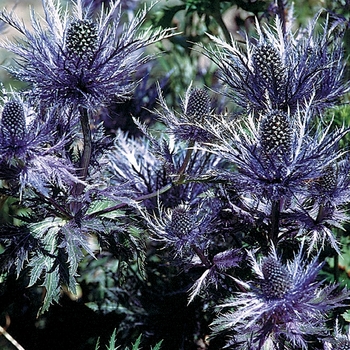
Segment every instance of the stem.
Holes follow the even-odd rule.
[[[16,349],[21,350],[26,350],[8,333],[1,325],[0,328],[0,335],[4,335],[4,336]]]
[[[80,176],[82,180],[86,179],[90,162],[92,146],[91,145],[91,133],[89,117],[88,113],[86,108],[80,107],[79,106],[80,115],[81,129],[82,127],[83,137],[84,147],[82,156],[80,162]]]
[[[192,243],[191,247],[200,259],[203,264],[204,264],[207,269],[208,267],[208,269],[212,267],[212,265],[208,259],[204,254],[201,249],[197,246],[193,244]]]
[[[106,214],[111,212],[122,208],[128,205],[128,204],[129,203],[123,202],[111,207],[110,207],[97,211],[85,216],[85,219],[90,219],[96,217],[96,216]],[[135,201],[142,201],[148,199],[153,198],[168,191],[172,187],[172,183],[169,184],[156,191],[149,194],[143,195],[133,199]]]
[[[286,26],[285,11],[284,0],[277,0],[278,9],[280,21],[281,21],[281,25],[283,36],[285,36],[286,32]]]
[[[336,251],[334,257],[334,279],[336,283],[338,283],[340,275],[339,270],[339,255]]]
[[[193,147],[195,143],[192,139],[189,143],[186,153],[183,163],[180,168],[177,175],[178,175],[178,179],[177,182],[181,184],[184,179],[184,173],[191,159],[191,156],[193,152]]]
[[[280,209],[280,202],[279,200],[275,200],[272,204],[271,218],[271,222],[270,239],[274,244],[278,242],[277,241],[279,230]]]
[[[80,119],[81,127],[83,135],[83,152],[80,161],[78,174],[81,180],[85,180],[87,176],[88,172],[88,168],[90,163],[92,147],[91,142],[91,135],[90,122],[88,113],[87,109],[80,106],[79,109],[80,115]],[[85,187],[83,183],[78,183],[75,187],[73,191],[74,195],[77,196],[81,195]]]
[[[222,30],[226,41],[227,43],[232,44],[232,39],[229,31],[227,27],[222,18],[221,12],[220,9],[220,1],[216,1],[214,0],[213,6],[214,10],[212,14],[211,15],[215,20],[219,26]]]

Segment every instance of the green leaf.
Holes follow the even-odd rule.
[[[348,310],[342,314],[341,315],[344,319],[346,322],[350,322],[350,310]]]
[[[100,338],[98,338],[96,343],[95,350],[99,350],[100,344]]]
[[[152,347],[151,346],[151,350],[160,350],[163,340],[160,341],[160,342],[156,344],[154,348]]]
[[[115,350],[117,349],[116,344],[116,330],[115,328],[110,339],[109,344],[107,348],[107,350]]]
[[[46,273],[45,278],[43,285],[46,289],[46,294],[44,299],[43,304],[39,311],[39,315],[43,313],[49,309],[50,305],[54,302],[58,302],[58,301],[60,297],[60,280],[59,276],[58,265],[53,272]]]
[[[133,345],[132,350],[139,350],[139,347],[141,343],[141,339],[142,335],[140,334],[136,341]]]

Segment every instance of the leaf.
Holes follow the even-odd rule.
[[[100,338],[98,338],[96,343],[95,350],[99,350],[100,344]]]
[[[45,279],[43,285],[46,289],[46,294],[44,298],[43,304],[38,313],[39,316],[49,309],[50,305],[54,302],[58,302],[58,301],[60,297],[60,281],[58,269],[58,265],[55,270],[51,272],[47,273],[46,272]]]
[[[139,347],[141,343],[141,339],[142,335],[140,334],[136,341],[133,345],[132,350],[139,350]]]
[[[116,344],[116,330],[115,328],[110,339],[109,344],[107,348],[107,350],[115,350],[117,349]]]
[[[163,340],[160,341],[160,342],[155,345],[155,347],[151,347],[151,350],[160,350]]]
[[[346,322],[350,322],[350,310],[348,310],[342,314],[341,315],[344,319]]]

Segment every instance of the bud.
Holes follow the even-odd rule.
[[[262,289],[267,299],[275,299],[282,298],[290,289],[292,285],[292,279],[287,269],[279,261],[272,257],[268,257],[263,260],[262,267],[262,272],[264,277],[264,281],[262,283]]]
[[[263,45],[259,45],[255,50],[252,57],[256,75],[266,83],[266,85],[271,85],[276,88],[277,92],[284,84],[285,76],[285,70],[280,54],[274,47],[269,44],[265,44]]]
[[[172,210],[171,216],[171,220],[168,224],[166,230],[170,234],[179,237],[185,237],[189,235],[195,226],[195,222],[185,206],[180,205]]]
[[[18,140],[23,140],[26,134],[26,121],[23,106],[20,102],[16,101],[9,101],[3,107],[1,123],[6,130],[13,139]]]
[[[292,151],[293,133],[292,126],[288,114],[281,111],[272,111],[262,119],[259,130],[260,140],[261,146],[266,155],[271,158],[271,157],[276,156],[281,160],[286,160],[290,159]]]
[[[187,104],[185,110],[185,114],[188,116],[195,116],[202,117],[209,114],[210,112],[210,99],[207,91],[204,89],[194,88],[190,93]]]
[[[76,20],[70,24],[67,30],[65,44],[67,53],[70,55],[75,55],[84,60],[90,60],[93,56],[97,48],[97,29],[96,24],[88,20]]]

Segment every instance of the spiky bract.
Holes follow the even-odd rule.
[[[51,0],[44,0],[43,5],[45,17],[45,23],[41,23],[37,14],[33,13],[31,18],[32,32],[14,15],[5,10],[0,13],[1,19],[23,35],[23,40],[14,42],[6,41],[0,45],[18,56],[19,66],[9,68],[10,72],[19,79],[33,85],[32,96],[37,98],[41,103],[66,105],[68,104],[81,105],[87,108],[94,108],[111,99],[121,99],[130,95],[137,83],[131,76],[141,65],[148,61],[151,57],[143,54],[144,48],[149,45],[170,35],[168,30],[149,30],[141,31],[141,26],[145,19],[148,12],[146,7],[142,10],[120,31],[120,20],[121,14],[118,0],[113,2],[106,13],[101,9],[97,19],[83,7],[81,1],[74,2],[72,13],[67,10],[63,11],[59,4]]]
[[[322,265],[316,257],[310,261],[304,260],[301,250],[291,262],[283,263],[273,248],[269,255],[258,262],[251,253],[252,265],[257,277],[255,283],[241,284],[248,291],[239,293],[221,307],[232,310],[219,316],[212,324],[214,332],[221,332],[225,330],[233,330],[234,336],[231,345],[235,344],[237,349],[262,349],[264,344],[271,343],[277,347],[282,338],[290,346],[308,349],[308,336],[327,334],[326,319],[327,312],[342,305],[349,296],[348,292],[335,293],[337,286],[333,285],[325,287],[316,279]]]

